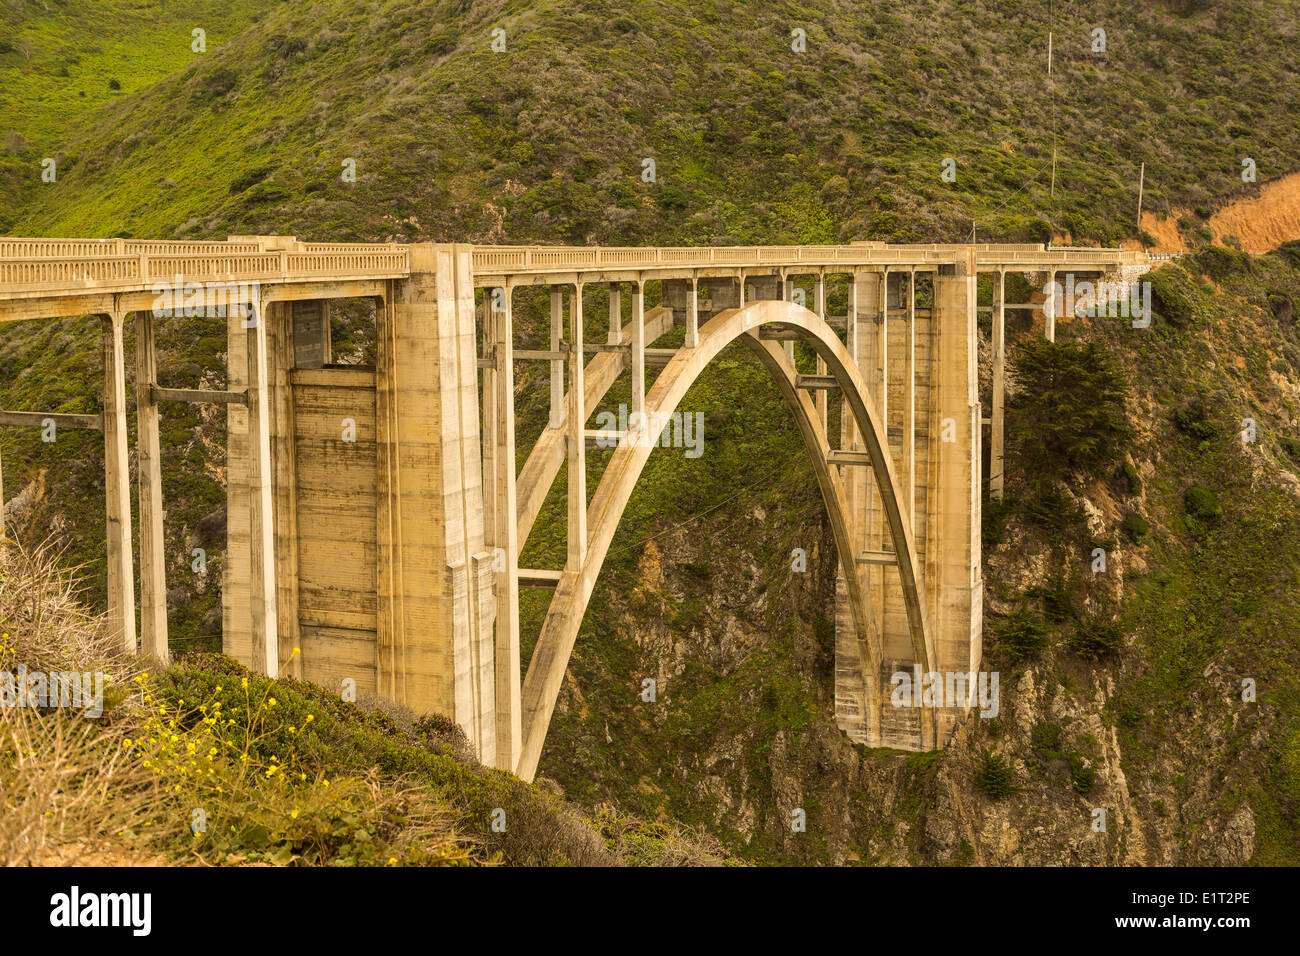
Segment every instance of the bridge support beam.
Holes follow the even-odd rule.
[[[877,629],[883,624],[882,608],[870,586],[872,577],[867,568],[856,564],[851,568],[840,567],[837,577],[835,613],[836,629],[835,708],[837,724],[853,741],[869,746],[880,746],[880,712],[881,686],[879,662],[872,662],[864,651],[850,602],[850,583],[864,590],[867,603],[875,612]],[[870,358],[875,346],[874,319],[879,307],[879,281],[876,273],[857,269],[849,276],[846,347],[874,401],[874,359]],[[875,493],[865,467],[848,467],[841,472],[847,506],[852,517],[852,554],[879,548],[869,545],[870,495]],[[841,405],[841,450],[865,455],[865,442],[845,400]],[[855,574],[858,582],[849,582],[844,575]]]
[[[1057,297],[1049,291],[1044,306],[1045,330],[1045,336],[1049,342],[1055,342],[1055,329],[1057,305]],[[1054,289],[1057,281],[1057,271],[1053,270],[1048,273],[1048,280],[1045,287],[1050,290]]]
[[[968,673],[977,669],[982,659],[983,583],[981,557],[981,512],[982,420],[978,389],[978,335],[976,293],[976,254],[970,249],[953,265],[940,267],[935,277],[932,327],[935,410],[931,420],[937,427],[930,440],[931,462],[928,511],[930,539],[926,550],[927,590],[936,637],[936,671]],[[961,710],[946,707],[937,717],[940,746],[962,714]]]
[[[549,423],[551,427],[558,427],[563,419],[564,362],[562,358],[556,358],[550,362],[550,416]],[[563,287],[553,286],[550,292],[550,350],[554,353],[559,351],[563,335]]]
[[[632,287],[632,328],[630,366],[631,374],[631,400],[629,414],[629,423],[635,415],[640,429],[646,428],[645,411],[646,388],[645,381],[645,360],[646,338],[644,296],[644,283],[638,280]],[[580,431],[583,426],[579,422],[575,427]]]
[[[383,285],[376,301],[376,368],[330,366],[323,303],[264,301],[250,329],[234,314],[229,321],[230,391],[246,385],[247,407],[230,403],[229,540],[223,602],[227,614],[224,648],[256,670],[271,673],[301,645],[301,675],[336,690],[378,694],[421,713],[440,712],[460,724],[483,763],[498,764],[498,684],[502,689],[502,763],[508,766],[519,746],[517,613],[511,608],[516,587],[513,419],[508,401],[513,395],[510,317],[489,306],[488,336],[496,364],[488,380],[495,427],[480,429],[474,293],[469,245],[411,245],[410,275]],[[497,547],[507,573],[494,594],[495,555],[488,543]],[[484,473],[482,430],[495,450]],[[493,639],[498,605],[506,609],[500,635]],[[494,514],[485,515],[485,483]],[[338,522],[321,522],[322,509]]]
[[[915,270],[910,270],[907,277],[904,340],[904,366],[902,383],[903,395],[902,464],[904,503],[911,525],[912,534],[916,535],[915,510],[916,463],[916,315]]]
[[[492,343],[495,366],[491,377],[493,425],[484,442],[492,441],[491,472],[484,479],[492,484],[485,497],[491,500],[491,537],[487,542],[492,552],[496,574],[495,613],[496,760],[499,767],[514,769],[521,744],[521,687],[520,628],[517,596],[519,586],[517,505],[515,459],[512,287],[507,285],[498,304],[489,295],[487,304],[488,340]],[[610,284],[610,323],[617,322],[619,298],[617,285]],[[488,378],[485,374],[484,395],[488,395]]]
[[[824,274],[818,273],[815,278],[814,311],[822,321],[826,321],[826,309],[825,278]],[[815,400],[817,415],[823,434],[827,431],[828,409],[828,397],[825,391],[819,391]],[[825,376],[827,371],[825,359],[819,354],[816,360],[816,375]]]
[[[277,606],[271,441],[271,397],[267,307],[259,301],[247,332],[248,380],[249,518],[250,563],[251,665],[254,672],[277,677],[280,657]]]
[[[570,309],[569,375],[567,437],[567,561],[569,566],[581,568],[585,559],[587,542],[586,447],[584,431],[587,418],[584,391],[583,316],[583,286],[580,282],[575,284]],[[643,363],[645,349],[641,350]],[[643,317],[640,324],[644,332]]]

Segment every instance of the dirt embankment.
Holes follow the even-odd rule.
[[[1215,236],[1216,242],[1221,242],[1225,236],[1235,236],[1245,251],[1256,254],[1267,252],[1287,241],[1300,238],[1300,173],[1294,173],[1263,185],[1258,196],[1237,201],[1222,208],[1211,216],[1208,224]]]
[[[1288,241],[1300,239],[1300,171],[1266,183],[1260,189],[1258,195],[1234,201],[1214,212],[1206,223],[1217,244],[1224,245],[1228,237],[1235,237],[1244,251],[1254,254],[1265,253]],[[1177,220],[1191,211],[1184,209],[1175,209],[1170,217],[1146,212],[1142,214],[1142,228],[1157,239],[1157,244],[1149,249],[1153,252],[1182,252],[1188,250],[1177,226]]]

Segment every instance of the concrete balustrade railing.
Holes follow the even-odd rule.
[[[687,267],[804,264],[886,265],[894,263],[920,265],[946,261],[954,250],[970,247],[956,244],[921,244],[888,246],[870,243],[846,245],[810,246],[668,247],[479,247],[474,250],[474,272],[481,274],[564,272],[613,268],[628,270],[683,266]],[[982,265],[993,267],[1000,263],[1070,264],[1075,263],[1117,266],[1136,261],[1143,254],[1113,249],[1077,248],[1046,249],[1040,244],[975,244]]]
[[[106,292],[147,289],[161,282],[171,284],[213,281],[266,282],[392,278],[409,275],[409,252],[403,247],[392,246],[341,252],[257,251],[257,244],[238,244],[239,251],[231,252],[221,243],[221,254],[184,248],[189,244],[158,243],[148,247],[152,252],[168,254],[45,256],[17,258],[0,257],[0,293],[44,293],[55,294],[93,289]]]
[[[28,286],[64,285],[78,287],[94,283],[140,282],[142,259],[138,257],[114,256],[115,257],[27,259],[0,260],[0,287],[15,287],[16,291]]]
[[[0,293],[32,295],[138,290],[164,282],[242,281],[266,283],[400,278],[410,273],[410,247],[395,243],[303,243],[290,236],[233,237],[228,241],[197,241],[0,238]],[[608,247],[483,246],[472,249],[473,270],[486,284],[511,275],[545,275],[589,272],[664,273],[676,270],[769,268],[794,274],[819,272],[835,266],[925,268],[952,261],[953,251],[972,247],[958,244],[889,245],[867,241],[843,245],[701,247]],[[1084,266],[1108,271],[1148,263],[1151,257],[1142,252],[1092,248],[1045,248],[1039,244],[974,244],[980,268],[990,270],[1023,265],[1026,271]]]
[[[274,278],[284,273],[280,253],[256,253],[243,255],[205,256],[154,256],[148,258],[148,274],[151,279],[171,280],[180,275],[186,281],[202,281],[206,279],[224,279],[228,278],[245,280]]]
[[[116,256],[145,254],[160,252],[175,255],[254,253],[260,251],[258,243],[214,241],[187,241],[112,239],[78,239],[0,238],[0,259],[51,258],[80,258],[96,256]]]
[[[404,249],[390,251],[363,251],[286,253],[287,270],[290,275],[320,275],[339,274],[375,277],[405,275],[409,273],[409,253]]]

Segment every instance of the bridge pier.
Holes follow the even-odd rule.
[[[936,739],[930,739],[921,711],[891,703],[893,675],[901,671],[914,681],[914,672],[968,673],[978,668],[982,655],[982,572],[980,564],[981,420],[978,395],[975,260],[973,251],[933,271],[933,309],[916,309],[915,271],[908,270],[905,295],[903,275],[888,268],[856,273],[850,311],[851,345],[881,417],[895,469],[902,477],[903,495],[922,565],[928,613],[935,634],[936,660],[917,661],[895,562],[891,561],[882,497],[863,469],[849,469],[844,481],[858,536],[859,567],[881,631],[882,659],[869,668],[860,658],[842,576],[837,587],[837,718],[842,730],[865,745],[917,750],[940,747],[966,708],[943,707],[935,712]],[[854,449],[862,439],[848,420],[843,427],[842,448]],[[863,705],[874,697],[880,708],[874,714]]]
[[[519,586],[517,500],[515,464],[514,385],[512,286],[501,286],[501,299],[495,299],[490,289],[484,299],[488,326],[484,339],[492,348],[492,366],[484,372],[485,424],[485,480],[491,483],[485,494],[486,512],[485,536],[494,560],[496,637],[494,647],[496,710],[496,758],[499,766],[512,770],[517,763],[522,740],[520,688],[521,665],[518,596]],[[610,284],[610,324],[618,321],[620,299],[617,286]]]
[[[498,671],[494,626],[499,600],[493,588],[495,559],[485,534],[484,472],[482,468],[473,283],[468,245],[410,246],[410,277],[390,282],[376,309],[376,368],[329,366],[326,308],[306,302],[265,302],[252,329],[233,316],[229,321],[230,388],[247,387],[248,409],[230,405],[228,558],[223,602],[226,612],[225,648],[259,672],[272,673],[300,647],[294,670],[335,690],[377,693],[421,713],[442,712],[460,723],[484,763],[497,763],[498,683],[510,685]],[[495,508],[512,507],[513,416],[492,437],[501,465],[486,478]],[[513,394],[507,318],[497,319],[502,371],[494,387],[495,398]],[[501,745],[509,751],[519,745],[517,695],[504,694]],[[517,611],[506,620],[502,643],[504,667],[518,654]],[[507,584],[515,556],[505,521],[490,539],[505,552]],[[322,522],[322,509],[334,509],[342,520]]]

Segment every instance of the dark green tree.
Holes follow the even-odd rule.
[[[1032,479],[1057,477],[1066,470],[1103,478],[1114,471],[1117,461],[1122,461],[1133,434],[1127,415],[1128,384],[1118,362],[1097,343],[1052,342],[1045,339],[1031,339],[1022,346],[1011,367],[1021,390],[1009,402],[1008,440],[1016,446],[1016,456]]]

